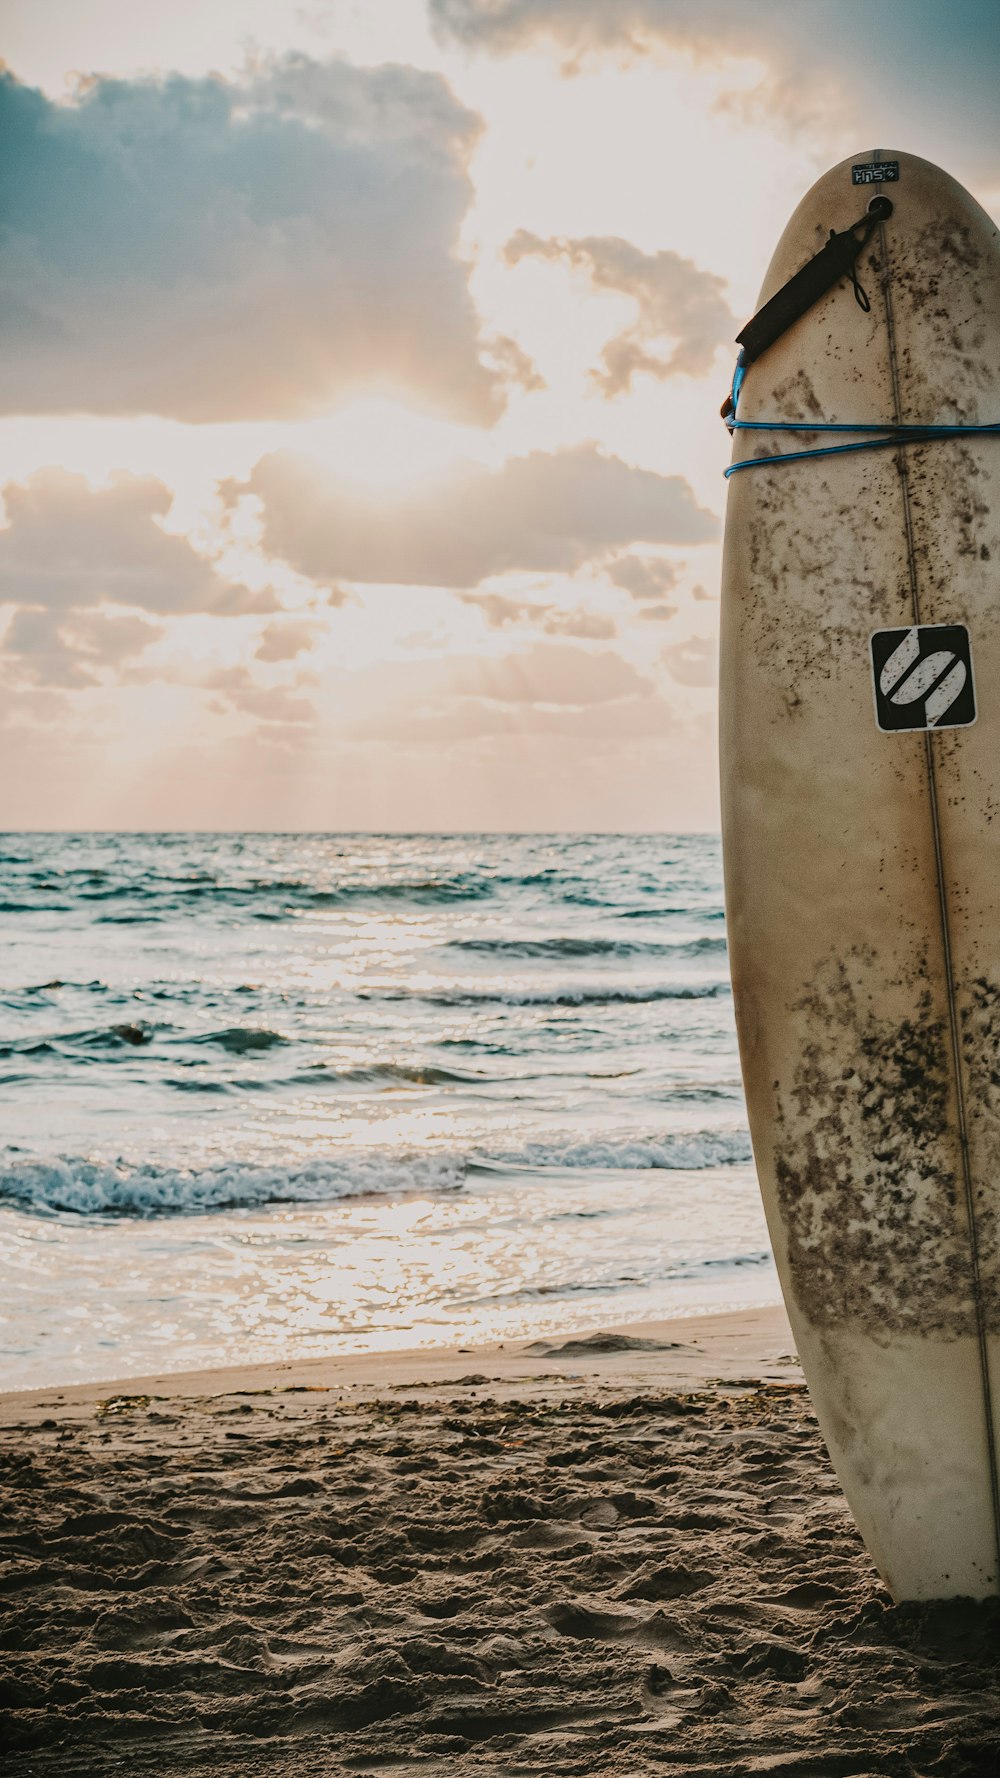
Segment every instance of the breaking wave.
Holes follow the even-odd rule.
[[[319,1161],[265,1165],[233,1162],[202,1167],[174,1167],[63,1157],[51,1159],[17,1158],[0,1167],[0,1201],[30,1212],[81,1216],[148,1218],[287,1203],[328,1203],[360,1197],[434,1193],[460,1189],[470,1175],[502,1168],[528,1171],[540,1169],[699,1170],[745,1162],[752,1156],[747,1131],[737,1129],[689,1132],[630,1140],[589,1141],[551,1140],[486,1152],[422,1154],[353,1151]]]

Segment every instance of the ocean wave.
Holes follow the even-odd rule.
[[[667,1087],[657,1096],[668,1102],[684,1102],[703,1103],[715,1100],[728,1100],[739,1099],[742,1095],[741,1083],[735,1081],[712,1084],[699,1081],[675,1084]]]
[[[264,918],[283,918],[299,910],[343,907],[356,903],[403,902],[430,906],[489,899],[529,891],[540,892],[546,904],[595,909],[616,918],[646,920],[685,913],[698,918],[713,917],[700,902],[688,903],[684,884],[674,884],[675,900],[664,900],[662,882],[624,883],[592,879],[575,871],[553,866],[518,871],[485,862],[436,871],[432,865],[425,875],[417,862],[412,874],[355,873],[347,861],[340,881],[336,864],[310,873],[229,875],[206,871],[173,873],[152,868],[139,875],[129,870],[60,867],[55,874],[41,870],[17,872],[6,886],[0,913],[79,913],[95,924],[144,923],[203,909],[233,909]]]
[[[439,990],[394,988],[362,990],[358,997],[363,1000],[404,1001],[420,1001],[433,1005],[452,1007],[501,1006],[578,1007],[593,1005],[644,1004],[662,1001],[690,1000],[728,996],[731,992],[728,980],[711,983],[658,986],[585,987],[556,989],[474,989],[465,987]]]
[[[268,1165],[235,1162],[196,1169],[63,1158],[20,1161],[0,1168],[0,1201],[28,1211],[93,1216],[147,1218],[289,1203],[319,1203],[361,1197],[456,1189],[463,1183],[466,1167],[460,1156],[404,1157],[352,1154],[341,1159]]]
[[[106,993],[109,985],[102,980],[78,981],[53,978],[43,982],[31,983],[19,986],[7,986],[0,990],[0,1005],[19,1010],[25,1009],[38,1010],[38,997],[68,989],[83,992]]]
[[[94,923],[98,925],[144,925],[157,924],[161,916],[154,912],[148,911],[139,913],[122,912],[97,916]]]
[[[470,953],[522,959],[555,960],[595,957],[642,956],[696,957],[727,951],[725,937],[707,936],[672,943],[658,940],[647,941],[598,937],[566,937],[545,938],[472,938],[449,941],[448,949]]]
[[[527,1172],[543,1169],[622,1170],[700,1170],[746,1162],[752,1155],[746,1130],[677,1132],[632,1140],[582,1141],[565,1138],[532,1142],[506,1150],[423,1154],[358,1151],[307,1163],[226,1163],[197,1168],[145,1165],[67,1157],[13,1160],[0,1167],[0,1203],[34,1213],[144,1219],[286,1203],[328,1203],[357,1198],[433,1193],[460,1190],[468,1176],[507,1168]]]
[[[470,1072],[463,1073],[438,1066],[395,1063],[372,1063],[343,1069],[323,1061],[310,1063],[295,1072],[270,1078],[248,1075],[228,1080],[219,1080],[205,1074],[191,1073],[167,1078],[166,1084],[181,1093],[222,1095],[234,1091],[265,1091],[297,1086],[309,1088],[313,1093],[321,1088],[358,1087],[388,1088],[410,1086],[434,1087],[452,1085],[506,1084],[501,1080],[498,1084],[484,1073]],[[235,1053],[246,1053],[237,1046],[231,1046]],[[187,1063],[187,1068],[195,1068],[196,1064]]]
[[[27,1038],[0,1045],[0,1057],[4,1058],[52,1055],[66,1049],[77,1049],[118,1051],[150,1045],[157,1030],[163,1030],[163,1026],[140,1020],[120,1022],[110,1026],[54,1033],[38,1038]]]
[[[589,1170],[699,1170],[742,1163],[753,1159],[748,1129],[735,1129],[668,1133],[657,1136],[576,1141],[528,1142],[519,1148],[493,1153],[489,1158],[493,1164],[530,1168],[556,1167]]]
[[[200,1044],[220,1047],[233,1054],[241,1054],[265,1051],[288,1044],[292,1040],[283,1033],[264,1027],[233,1026],[193,1036],[190,1041]]]
[[[297,899],[306,905],[323,906],[337,906],[357,900],[401,900],[433,905],[460,900],[480,900],[495,893],[494,880],[473,874],[459,874],[452,877],[351,883],[325,889],[316,888],[306,884],[299,885],[295,891]],[[267,892],[274,892],[271,886],[266,885]]]
[[[70,912],[77,907],[98,924],[147,922],[200,905],[245,908],[272,918],[292,910],[343,906],[358,901],[408,901],[422,906],[488,898],[501,889],[539,879],[515,879],[473,871],[426,877],[349,880],[341,883],[320,884],[297,878],[256,878],[241,882],[199,877],[189,878],[153,877],[146,882],[118,881],[91,888],[67,880],[23,883],[21,896],[0,901],[0,912]],[[121,907],[97,914],[93,911],[95,903],[120,903]],[[268,902],[283,904],[269,910],[258,905]]]
[[[720,907],[690,907],[686,900],[679,903],[668,903],[662,907],[616,907],[616,909],[607,909],[610,919],[673,919],[680,914],[687,919],[698,919],[698,921],[715,921],[726,918],[726,911]]]
[[[706,921],[724,920],[725,916],[724,908],[718,907],[693,906],[686,902],[679,904],[665,904],[655,908],[633,908],[608,910],[614,918],[646,920],[683,915],[694,919]]]
[[[461,1072],[434,1065],[396,1063],[370,1063],[348,1068],[340,1068],[325,1062],[317,1062],[292,1077],[297,1083],[315,1085],[320,1080],[330,1084],[345,1085],[416,1085],[433,1086],[455,1084],[481,1084],[491,1078],[481,1072]]]

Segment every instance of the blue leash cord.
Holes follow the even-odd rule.
[[[739,471],[786,462],[792,462],[947,438],[1000,434],[1000,423],[923,425],[917,424],[742,421],[734,418],[726,421],[731,432],[737,430],[807,434],[824,433],[848,433],[869,435],[848,443],[738,460],[724,470],[727,479]]]
[[[737,419],[738,402],[748,366],[745,351],[741,351],[735,369],[731,393],[721,412],[730,434],[740,430],[792,434],[845,433],[860,435],[854,442],[737,460],[724,470],[726,480],[739,471],[786,462],[793,462],[948,438],[1000,434],[1000,422],[980,424],[907,424],[890,422],[866,423],[752,421]]]

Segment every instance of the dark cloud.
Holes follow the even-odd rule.
[[[683,572],[683,565],[661,557],[639,556],[629,554],[607,564],[605,571],[613,583],[630,593],[640,604],[639,616],[645,622],[667,622],[677,614],[679,607],[666,601],[665,597],[678,583]]]
[[[17,609],[0,644],[0,653],[16,667],[17,677],[31,683],[67,689],[81,689],[101,683],[101,669],[125,669],[164,633],[162,626],[128,613],[81,612],[60,613],[38,608]]]
[[[363,68],[297,56],[256,68],[240,84],[216,78],[93,79],[67,104],[5,76],[0,83],[0,412],[158,413],[192,421],[294,417],[327,410],[335,397],[357,388],[405,389],[441,411],[483,424],[497,416],[504,379],[530,383],[534,370],[511,341],[493,341],[494,370],[483,366],[478,322],[455,246],[471,193],[466,164],[481,127],[438,75],[403,66]]]
[[[300,676],[294,685],[264,685],[257,681],[245,665],[236,665],[216,671],[199,681],[203,687],[216,693],[210,706],[218,715],[233,711],[269,725],[298,729],[314,725],[317,720],[317,711],[311,700],[301,694],[301,688],[314,682],[308,675]]]
[[[284,451],[260,460],[242,490],[259,496],[263,513],[263,548],[318,582],[356,581],[472,588],[488,577],[518,570],[565,572],[632,542],[696,544],[713,540],[720,529],[715,516],[697,505],[690,486],[682,477],[661,475],[630,466],[588,444],[554,453],[537,452],[508,462],[496,472],[472,465],[437,489],[387,506],[338,487],[312,460]]]
[[[256,658],[266,663],[277,663],[291,660],[312,648],[323,627],[314,620],[310,619],[287,618],[270,623],[265,629],[256,652]]]
[[[504,257],[513,264],[528,256],[560,261],[586,272],[595,288],[620,292],[636,300],[636,319],[605,345],[595,379],[610,397],[628,390],[636,373],[642,372],[662,380],[681,373],[697,377],[710,370],[717,349],[734,336],[738,323],[722,295],[724,281],[668,249],[647,255],[630,242],[617,237],[557,238],[543,239],[522,229],[507,244]]]
[[[660,599],[677,585],[683,572],[683,565],[661,557],[640,556],[628,554],[608,564],[605,571],[612,582],[639,600]]]
[[[38,471],[23,484],[11,483],[3,491],[9,527],[0,532],[0,602],[56,610],[114,604],[165,614],[196,611],[225,615],[274,610],[277,602],[272,592],[257,593],[223,578],[184,538],[165,532],[157,522],[169,513],[174,496],[160,480],[121,473],[105,488],[93,489],[83,477],[55,467]]]
[[[554,636],[567,636],[587,640],[609,640],[617,634],[617,626],[611,615],[579,607],[568,610],[552,607],[546,613],[542,626],[545,633]]]
[[[317,710],[309,698],[299,695],[290,687],[261,687],[247,686],[234,700],[243,714],[261,722],[297,729],[314,726],[317,721]]]
[[[591,53],[642,54],[652,47],[689,52],[713,63],[733,56],[760,59],[767,68],[756,98],[772,126],[815,127],[816,115],[837,104],[842,119],[857,131],[856,147],[864,140],[954,161],[961,175],[995,178],[1000,170],[1000,108],[996,99],[1000,66],[1000,9],[994,0],[905,0],[880,16],[863,0],[612,0],[429,0],[430,15],[440,36],[473,49],[510,53],[536,42],[549,42],[572,68]]]
[[[497,592],[461,594],[463,602],[480,610],[490,628],[502,629],[517,625],[534,627],[549,635],[559,635],[591,640],[609,640],[617,634],[617,625],[610,615],[579,607],[568,609],[554,605],[541,605],[534,601],[514,598]]]
[[[519,599],[498,593],[461,594],[462,602],[479,610],[491,628],[502,629],[525,622],[538,621],[548,609],[533,601]]]

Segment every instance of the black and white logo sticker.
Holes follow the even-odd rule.
[[[874,161],[852,165],[852,184],[856,186],[899,181],[899,160]]]
[[[977,719],[969,632],[963,624],[941,624],[877,631],[870,638],[876,719],[879,728],[887,732],[967,726]]]

